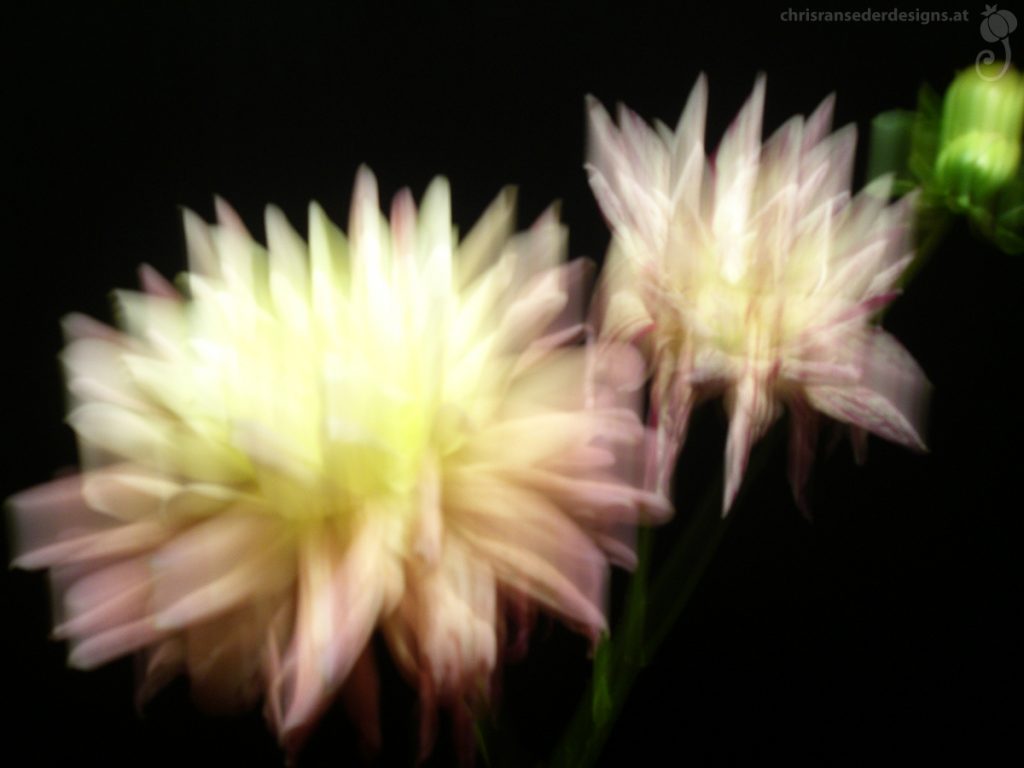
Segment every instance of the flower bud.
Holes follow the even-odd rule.
[[[1022,126],[1024,122],[1024,77],[1012,67],[999,79],[987,79],[988,69],[999,69],[994,65],[962,71],[947,90],[944,100],[935,178],[954,210],[966,211],[988,204],[993,196],[1016,175],[1020,163]]]

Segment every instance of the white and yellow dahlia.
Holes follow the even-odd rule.
[[[793,117],[762,146],[762,117],[765,87],[762,77],[709,162],[705,152],[706,80],[698,78],[675,132],[660,123],[653,128],[623,107],[617,127],[597,102],[591,102],[588,168],[592,188],[614,235],[603,286],[604,337],[641,342],[653,366],[652,419],[657,421],[657,469],[651,482],[666,489],[693,407],[700,399],[724,393],[730,420],[726,449],[724,511],[729,509],[741,483],[751,447],[786,406],[792,416],[790,480],[800,504],[815,445],[819,413],[896,442],[922,449],[921,408],[927,388],[925,377],[906,351],[871,320],[897,293],[894,287],[912,257],[909,236],[912,198],[889,205],[890,180],[882,179],[850,198],[856,135],[853,125],[830,134],[833,99],[827,99],[809,118]]]
[[[629,527],[643,515],[667,512],[664,499],[639,489],[631,458],[645,434],[636,412],[643,361],[626,347],[579,345],[583,262],[563,263],[566,234],[551,213],[515,237],[513,196],[503,193],[461,244],[452,228],[448,184],[440,178],[431,185],[418,212],[408,191],[396,196],[389,222],[380,214],[375,178],[362,169],[356,181],[347,240],[315,204],[310,208],[308,248],[275,207],[266,212],[267,251],[254,242],[233,210],[218,202],[218,225],[208,227],[190,212],[184,216],[191,268],[174,287],[143,267],[144,293],[118,293],[119,330],[72,315],[63,357],[72,401],[69,419],[81,442],[82,473],[20,494],[13,503],[21,538],[18,566],[52,569],[63,598],[56,633],[71,641],[70,663],[87,669],[129,652],[145,652],[148,691],[183,669],[200,698],[219,708],[266,698],[267,713],[285,745],[294,749],[336,692],[343,689],[369,737],[376,738],[376,678],[368,642],[379,627],[399,667],[419,686],[427,706],[483,697],[500,656],[505,603],[528,600],[595,638],[605,627],[603,603],[608,561],[630,565]]]

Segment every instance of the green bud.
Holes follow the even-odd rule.
[[[988,206],[994,195],[1015,177],[1021,160],[1021,136],[1024,125],[1024,77],[1011,67],[1001,76],[995,77],[1001,64],[963,70],[949,87],[944,98],[938,152],[935,168],[935,179],[953,209],[963,212],[974,211]]]

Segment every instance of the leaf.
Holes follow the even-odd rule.
[[[914,186],[909,167],[914,124],[916,119],[916,113],[906,110],[892,110],[876,115],[871,124],[870,145],[867,166],[867,178],[869,182],[883,175],[892,174],[898,188]]]
[[[941,117],[941,96],[930,86],[926,84],[919,89],[917,109],[911,133],[911,146],[908,167],[911,176],[917,179],[927,189],[932,186],[934,166],[938,149],[940,121]]]

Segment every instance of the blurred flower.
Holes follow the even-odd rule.
[[[146,651],[145,695],[185,668],[200,699],[215,707],[243,706],[262,696],[283,744],[293,750],[339,689],[371,744],[379,738],[371,634],[380,626],[398,665],[419,687],[428,721],[435,703],[481,702],[501,653],[506,605],[538,605],[595,639],[605,627],[603,602],[608,561],[631,565],[630,528],[647,508],[652,516],[667,512],[665,501],[638,488],[630,458],[646,435],[636,414],[643,363],[629,347],[578,345],[583,262],[562,263],[566,233],[549,212],[527,233],[510,238],[515,213],[511,194],[502,194],[461,245],[452,229],[447,181],[432,183],[418,212],[407,190],[395,197],[389,224],[379,211],[375,178],[364,168],[355,183],[348,242],[315,204],[310,208],[308,248],[275,207],[265,214],[269,253],[254,243],[234,211],[218,201],[219,226],[207,227],[189,212],[184,217],[192,270],[180,281],[185,297],[147,267],[142,272],[145,293],[119,293],[120,331],[76,315],[68,319],[65,363],[72,402],[69,420],[80,439],[84,473],[25,492],[12,501],[22,541],[17,566],[50,569],[64,598],[56,634],[71,640],[71,664],[87,669],[129,652]]]
[[[598,103],[590,103],[589,173],[593,191],[615,235],[606,269],[602,312],[605,338],[639,340],[653,365],[652,416],[657,428],[655,487],[665,491],[694,406],[699,399],[723,392],[730,420],[726,451],[725,512],[739,489],[751,448],[786,405],[792,418],[790,479],[800,505],[816,442],[819,413],[908,446],[923,448],[919,418],[926,382],[920,369],[897,342],[870,322],[873,315],[895,297],[893,286],[909,262],[908,231],[911,197],[887,206],[890,180],[881,180],[849,199],[856,133],[851,126],[829,135],[833,101],[829,97],[809,118],[793,117],[761,147],[764,80],[760,80],[709,164],[703,146],[708,87],[703,76],[697,81],[675,132],[658,122],[654,129],[623,107],[616,127]]]

